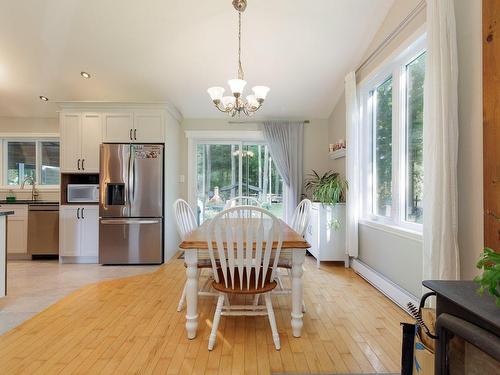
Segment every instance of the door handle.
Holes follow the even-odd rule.
[[[130,140],[133,140],[132,135],[132,131],[134,130],[130,129],[129,136]]]
[[[134,129],[134,140],[137,140],[136,133],[137,135],[137,129]]]
[[[78,159],[77,165],[77,169],[80,170],[80,160],[82,159]]]
[[[82,170],[85,170],[84,165],[84,163],[85,159],[82,159]]]
[[[144,220],[138,219],[102,219],[100,224],[106,225],[127,224],[159,224],[161,220],[155,219]]]
[[[82,208],[81,211],[81,218],[84,219],[84,208]]]
[[[80,214],[79,216],[80,210],[80,208],[77,208],[77,212],[76,216],[77,214],[77,219],[80,219]]]

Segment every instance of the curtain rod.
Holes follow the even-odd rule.
[[[252,120],[244,121],[246,120],[239,121],[232,120],[228,121],[228,124],[260,124],[265,122],[267,120]],[[303,120],[304,124],[309,124],[310,122],[310,120]],[[300,120],[290,120],[293,121],[302,121]]]
[[[421,0],[417,5],[403,20],[379,45],[356,69],[355,72],[356,73],[362,69],[368,64],[401,32],[426,6],[426,0]]]

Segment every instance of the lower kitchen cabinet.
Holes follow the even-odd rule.
[[[60,226],[59,253],[62,258],[61,262],[97,262],[98,254],[99,234],[99,210],[97,206],[82,206],[66,205],[60,207],[59,218],[60,216]]]
[[[28,205],[10,204],[1,204],[0,209],[2,211],[14,211],[14,215],[7,216],[8,223],[7,236],[7,253],[15,258],[16,257],[22,257],[23,259],[28,256],[27,244],[28,224]]]

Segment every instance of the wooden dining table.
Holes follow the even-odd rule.
[[[199,283],[198,276],[199,274],[197,265],[198,261],[198,254],[202,252],[207,252],[203,258],[208,258],[208,237],[207,233],[208,221],[206,221],[201,225],[187,235],[179,246],[184,252],[184,257],[186,265],[186,274],[187,278],[186,289],[186,326],[187,336],[190,340],[196,337],[198,325],[198,287]],[[291,266],[292,283],[291,302],[292,306],[291,315],[291,324],[294,337],[300,337],[303,324],[303,313],[302,309],[303,297],[303,265],[305,258],[306,251],[310,246],[306,240],[283,221],[280,219],[282,239],[282,245],[281,250],[291,251],[292,268]],[[227,219],[226,225],[232,225],[231,220],[239,220],[237,219]],[[277,237],[272,245],[274,249],[277,245]]]

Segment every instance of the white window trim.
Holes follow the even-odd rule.
[[[413,237],[421,238],[423,228],[422,224],[407,222],[404,217],[406,204],[405,199],[405,183],[400,183],[400,177],[405,177],[406,155],[405,149],[406,139],[406,93],[403,68],[426,50],[426,35],[420,30],[406,41],[392,57],[359,84],[361,131],[362,136],[360,141],[361,187],[361,222],[368,226],[368,222],[378,229],[385,227],[392,232],[408,233]],[[372,90],[392,75],[393,87],[399,90],[393,90],[392,111],[393,124],[392,129],[393,150],[392,181],[393,195],[391,211],[391,218],[372,214],[372,146],[373,132],[371,120],[372,116],[371,108],[367,104]]]
[[[4,146],[6,142],[37,142],[36,151],[36,189],[43,191],[58,191],[61,187],[58,185],[40,185],[38,182],[40,177],[39,173],[41,165],[40,150],[38,143],[48,141],[55,141],[60,142],[59,133],[32,133],[28,134],[24,133],[0,133],[0,186],[0,190],[5,190],[22,191],[21,185],[9,185],[5,184],[7,165],[7,148]],[[27,190],[26,186],[24,190]]]

